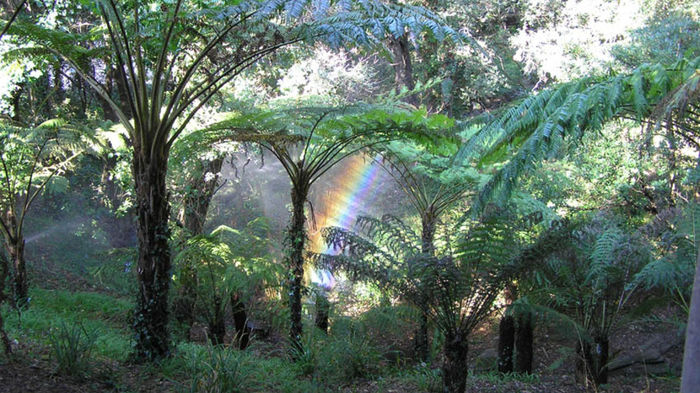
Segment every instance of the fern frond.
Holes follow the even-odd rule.
[[[691,61],[685,61],[661,72],[659,66],[642,65],[629,75],[617,75],[606,79],[590,78],[568,83],[528,98],[506,111],[467,141],[456,156],[456,160],[486,162],[495,155],[501,157],[504,147],[515,150],[503,168],[497,172],[480,193],[472,209],[474,213],[479,212],[492,199],[504,199],[512,192],[520,176],[530,170],[539,162],[557,152],[565,138],[575,143],[587,132],[596,130],[612,119],[622,116],[635,116],[639,119],[647,118],[655,107],[676,91],[685,91],[681,96],[696,97],[693,92],[697,91],[696,70],[700,62],[699,58]],[[682,99],[665,101],[681,103]],[[672,104],[666,108],[673,108],[678,105]],[[681,85],[687,88],[677,90]]]

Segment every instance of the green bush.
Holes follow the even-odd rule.
[[[319,371],[324,382],[350,382],[357,378],[364,378],[378,374],[383,360],[381,352],[374,347],[366,335],[361,332],[353,331],[345,334],[329,337],[324,344],[323,350],[320,354],[319,365]]]
[[[74,376],[83,376],[89,369],[92,351],[95,347],[96,335],[94,332],[88,332],[82,324],[69,325],[63,321],[58,327],[51,329],[48,336],[52,351],[58,366],[58,371],[64,374]]]
[[[317,371],[319,359],[319,355],[321,344],[320,340],[312,334],[306,334],[299,345],[290,345],[291,356],[302,375],[309,376],[313,374]]]
[[[239,354],[229,347],[223,348],[209,346],[203,356],[195,356],[189,359],[195,363],[190,365],[191,370],[196,370],[189,384],[185,385],[181,391],[189,393],[237,393],[245,391],[245,385],[250,379],[248,374],[249,372]]]
[[[308,393],[320,391],[318,386],[301,375],[297,367],[287,359],[279,358],[260,358],[247,350],[239,351],[231,349],[207,346],[190,343],[182,343],[177,348],[173,356],[160,364],[160,372],[167,378],[180,382],[180,392],[186,393],[193,392],[225,392],[225,388],[232,392],[261,393]]]

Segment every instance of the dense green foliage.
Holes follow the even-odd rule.
[[[548,391],[548,381],[574,369],[578,382],[628,392],[638,380],[620,378],[616,370],[652,360],[633,360],[623,343],[645,341],[652,332],[670,343],[685,334],[684,364],[670,346],[658,351],[667,379],[644,379],[663,390],[690,393],[700,382],[700,296],[698,181],[700,177],[700,13],[695,0],[490,1],[190,0],[143,2],[107,0],[7,0],[0,11],[0,229],[0,337],[8,366],[21,368],[25,357],[91,389],[203,392],[428,391],[462,393],[467,389]],[[487,356],[499,316],[499,360]]]

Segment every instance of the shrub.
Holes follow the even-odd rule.
[[[228,347],[224,348],[218,347],[208,346],[206,352],[192,353],[195,355],[188,359],[190,363],[188,368],[192,371],[192,378],[189,384],[183,386],[181,390],[184,393],[234,393],[243,392],[248,379],[249,373],[247,366],[236,351]]]
[[[87,331],[82,324],[69,325],[63,321],[57,328],[52,328],[49,334],[49,341],[51,345],[54,356],[57,362],[58,371],[64,374],[74,376],[83,376],[88,370],[90,365],[91,353],[95,346],[96,334]]]
[[[377,374],[383,359],[381,353],[371,343],[366,335],[356,331],[352,331],[347,334],[329,337],[320,356],[319,363],[319,369],[324,381],[331,382],[350,382],[354,379],[368,377]]]

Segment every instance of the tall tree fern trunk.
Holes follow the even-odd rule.
[[[7,334],[5,330],[4,329],[4,320],[1,313],[0,314],[0,338],[1,338],[5,355],[10,355],[12,354],[12,350],[11,343]]]
[[[224,159],[222,157],[211,160],[200,161],[201,169],[189,182],[189,191],[184,199],[182,216],[183,226],[189,231],[191,235],[198,235],[203,233],[204,226],[209,207],[219,184],[219,176],[210,177],[206,175],[210,173],[217,175],[221,170]]]
[[[26,262],[24,254],[24,250],[25,242],[20,233],[12,244],[9,245],[8,252],[13,265],[14,271],[13,283],[14,287],[14,298],[17,306],[22,307],[28,305],[29,301],[28,290],[28,280],[26,268]]]
[[[522,310],[517,315],[517,326],[515,340],[516,351],[515,366],[515,371],[519,373],[524,373],[529,374],[532,372],[533,352],[533,314],[528,310]]]
[[[393,37],[389,38],[389,46],[391,50],[393,58],[393,66],[395,73],[395,87],[400,91],[405,88],[409,91],[415,89],[415,84],[413,76],[412,63],[410,49],[410,44],[407,32],[405,34],[398,38]],[[418,107],[418,98],[414,93],[404,98],[406,102],[414,106]]]
[[[136,339],[136,356],[141,359],[155,360],[169,355],[169,334],[167,329],[168,317],[168,293],[170,284],[171,260],[169,241],[170,234],[168,224],[170,210],[166,185],[166,177],[168,152],[164,147],[151,154],[150,149],[135,145],[134,150],[133,174],[136,188],[136,207],[138,219],[138,246],[139,252],[137,269],[139,285],[139,293],[137,301],[134,324]]]
[[[512,282],[505,285],[504,295],[506,303],[506,310],[499,323],[498,359],[498,371],[504,373],[508,373],[513,371],[513,357],[515,345],[515,321],[511,307],[515,297],[515,286]]]
[[[423,213],[421,219],[422,226],[421,237],[421,252],[432,256],[435,252],[434,240],[436,228],[436,218],[430,209],[428,211]],[[416,354],[421,361],[428,361],[430,353],[429,349],[428,318],[424,312],[420,319],[420,324],[415,334],[415,348]]]
[[[323,333],[327,333],[329,325],[328,321],[330,308],[330,303],[322,288],[316,291],[316,314],[315,323],[316,327],[320,329]]]
[[[231,303],[234,325],[236,332],[234,336],[234,342],[238,344],[239,349],[244,350],[248,345],[251,332],[247,325],[247,313],[245,305],[237,293],[231,293]]]
[[[443,393],[464,393],[468,374],[467,360],[468,350],[468,341],[466,335],[459,332],[456,334],[448,334],[445,338],[445,345],[444,350],[445,358],[442,369],[443,379]]]
[[[304,259],[303,255],[306,239],[304,206],[308,193],[308,189],[296,186],[292,188],[291,198],[292,204],[292,217],[287,240],[290,248],[288,257],[289,263],[289,301],[291,317],[290,336],[293,345],[299,346],[303,331],[302,320],[301,316],[302,310],[302,301],[301,303],[304,270],[303,269]]]
[[[592,343],[587,341],[580,341],[577,347],[577,356],[576,375],[579,382],[583,383],[587,386],[589,385],[596,386],[607,383],[608,377],[607,365],[609,356],[609,341],[606,335],[597,333],[593,335],[594,340]]]
[[[225,335],[226,333],[224,304],[222,304],[222,299],[214,294],[213,309],[208,322],[209,334],[209,338],[212,345],[215,346],[224,344]]]
[[[509,373],[513,371],[513,353],[515,342],[515,320],[511,313],[507,311],[503,316],[499,324],[498,358],[498,371],[504,373]]]
[[[696,261],[696,269],[690,305],[690,309],[686,331],[684,351],[681,389],[681,393],[695,393],[700,386],[700,254],[699,252]]]
[[[223,157],[212,160],[204,160],[199,162],[200,169],[188,180],[188,191],[184,197],[182,209],[180,213],[180,219],[189,236],[202,235],[210,205],[218,185],[219,176],[207,177],[208,173],[218,174],[223,164]],[[196,287],[197,279],[197,270],[192,266],[181,266],[179,272],[182,277],[178,292],[173,301],[173,310],[175,318],[184,322],[190,329],[194,323],[195,303],[197,295]]]
[[[12,268],[12,279],[14,306],[21,307],[28,305],[28,281],[26,269],[26,264],[24,252],[25,242],[23,233],[14,210],[10,209],[6,215],[6,226],[10,229],[5,240],[5,246]]]
[[[9,272],[9,262],[0,251],[0,307],[7,300],[7,296],[5,290],[5,284],[7,280]],[[2,314],[0,311],[0,337],[2,341],[4,351],[6,355],[10,355],[12,351],[11,344],[9,339],[4,328],[4,319],[2,318]]]

